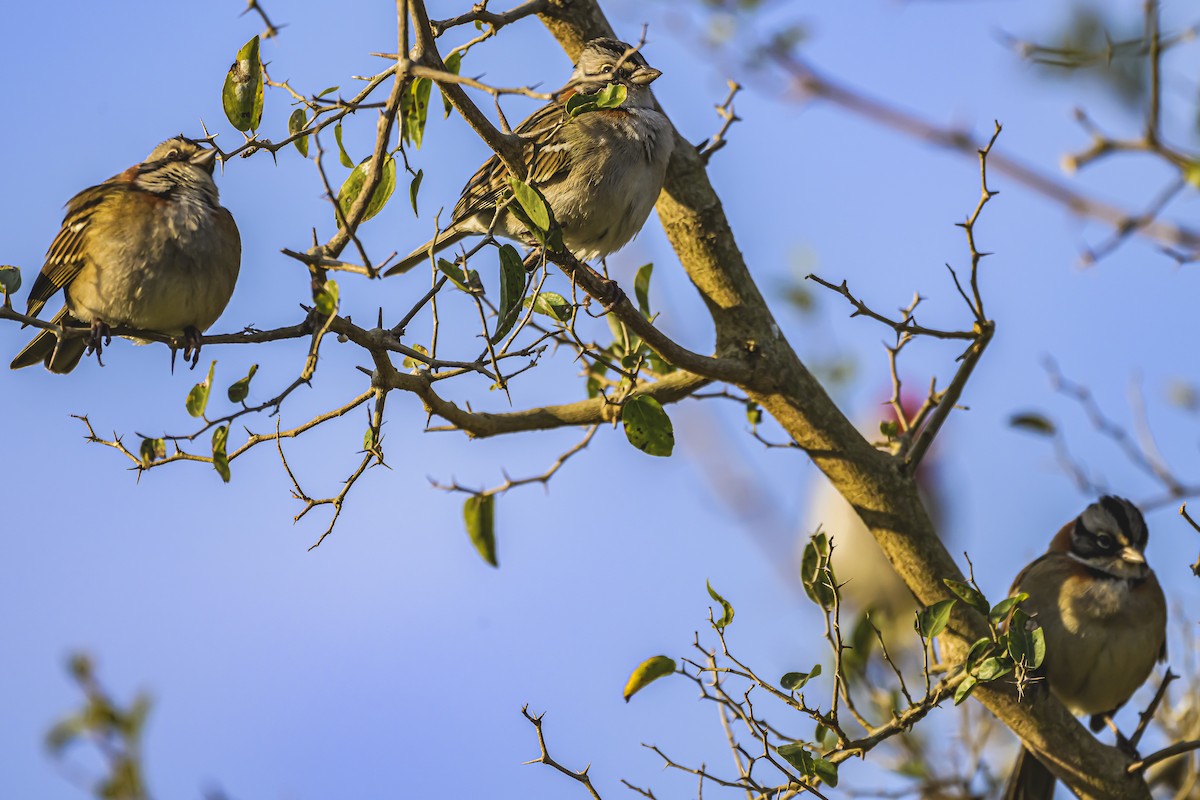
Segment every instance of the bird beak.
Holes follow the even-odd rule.
[[[190,163],[212,174],[214,170],[217,153],[216,149],[201,149],[189,159]]]
[[[1120,558],[1125,562],[1136,565],[1141,565],[1146,563],[1144,555],[1133,547],[1124,547],[1120,553]]]
[[[661,71],[648,66],[640,66],[630,75],[629,80],[633,83],[639,85],[648,85],[662,75]]]

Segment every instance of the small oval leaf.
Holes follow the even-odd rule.
[[[139,450],[139,455],[143,466],[148,466],[155,461],[165,457],[166,451],[165,440],[161,438],[143,438]]]
[[[384,163],[380,180],[373,193],[360,222],[365,222],[379,213],[389,200],[395,189],[396,166],[393,158],[389,155]],[[342,216],[348,219],[350,210],[363,188],[370,174],[372,157],[369,157],[352,170],[338,193],[338,204],[342,212]]]
[[[627,703],[632,696],[653,681],[676,672],[676,662],[667,656],[659,655],[650,658],[642,662],[632,673],[625,686],[623,694],[624,699]]]
[[[494,522],[494,495],[488,494],[470,496],[464,504],[463,514],[468,535],[473,545],[486,562],[494,567],[498,567],[496,548]]]
[[[212,441],[212,457],[214,467],[225,483],[230,483],[231,475],[226,449],[228,434],[228,426],[220,426],[213,432]]]
[[[315,305],[317,310],[322,316],[329,317],[336,313],[338,307],[340,294],[338,284],[333,280],[327,280],[315,294],[314,299]]]
[[[401,95],[401,114],[403,122],[402,129],[404,141],[413,143],[420,150],[427,120],[428,104],[432,86],[432,81],[426,78],[417,78],[412,81],[407,91]]]
[[[622,408],[622,421],[627,438],[631,444],[649,455],[661,457],[670,456],[673,451],[674,439],[672,423],[659,401],[646,395],[638,395],[628,398]]]
[[[722,606],[723,612],[720,618],[713,622],[714,628],[723,629],[733,622],[734,614],[734,609],[730,603],[712,588],[711,583],[706,581],[707,590],[711,598]]]
[[[561,295],[556,293],[543,291],[538,293],[534,298],[526,298],[522,304],[528,308],[532,304],[533,312],[552,317],[563,322],[570,321],[572,314],[572,304]]]
[[[334,128],[335,139],[339,152],[339,160],[342,165],[349,169],[354,169],[354,160],[350,157],[343,144],[343,132],[342,123],[339,122]]]
[[[1057,432],[1056,425],[1043,415],[1033,412],[1017,413],[1010,417],[1009,423],[1011,427],[1022,429],[1039,435],[1052,436]]]
[[[243,402],[248,395],[250,382],[256,373],[258,365],[254,363],[249,369],[248,373],[245,377],[238,380],[228,388],[227,393],[230,402],[237,403]]]
[[[653,263],[648,263],[639,268],[636,274],[634,282],[634,289],[639,309],[648,320],[651,316],[650,306],[648,296],[650,280],[653,270]]]
[[[7,295],[14,293],[20,288],[22,281],[20,268],[12,265],[0,265],[0,292]]]
[[[500,308],[496,331],[491,339],[493,344],[499,342],[512,328],[518,318],[522,300],[526,289],[526,272],[520,255],[512,245],[506,244],[499,248],[500,270]]]
[[[567,100],[566,107],[567,114],[573,118],[582,114],[599,110],[617,108],[625,102],[627,95],[627,88],[623,85],[614,83],[609,85],[604,89],[594,94],[575,93]]]
[[[288,126],[289,135],[294,135],[305,128],[307,124],[306,115],[304,109],[296,108],[289,117]],[[306,135],[293,140],[293,144],[304,158],[308,157],[309,150],[308,145],[308,136]]]
[[[530,185],[515,178],[509,179],[516,200],[530,221],[542,235],[550,228],[550,215],[548,207],[540,192]]]
[[[186,400],[186,409],[190,416],[197,417],[202,417],[205,412],[213,380],[216,361],[214,360],[211,364],[206,378],[191,389]]]
[[[957,602],[957,598],[952,598],[932,604],[918,613],[917,624],[917,629],[923,637],[928,638],[936,637],[944,631],[948,624],[953,606]]]
[[[260,37],[256,35],[239,50],[235,61],[227,73],[222,92],[223,108],[230,123],[237,129],[244,132],[257,129],[261,120],[264,94],[262,67],[259,50]]]
[[[985,615],[989,614],[990,609],[987,601],[983,594],[969,584],[951,579],[943,579],[943,583],[966,604]]]
[[[419,217],[418,204],[417,205],[418,194],[423,178],[423,169],[420,169],[410,183],[409,191],[411,204],[414,212],[414,216]]]

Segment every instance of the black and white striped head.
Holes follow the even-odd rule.
[[[134,168],[136,173],[134,180],[142,189],[159,194],[165,194],[176,190],[193,191],[206,195],[215,204],[217,197],[217,189],[213,177],[217,152],[213,149],[203,147],[200,143],[180,135],[157,145],[140,165]]]
[[[1143,516],[1139,509],[1128,500],[1113,496],[1104,496],[1086,508],[1068,527],[1070,533],[1069,556],[1095,570],[1123,579],[1144,579],[1150,571],[1143,554],[1148,538],[1148,530]]]
[[[592,94],[611,84],[625,85],[629,97],[639,97],[646,94],[645,88],[662,74],[659,70],[652,68],[641,54],[627,43],[609,38],[598,38],[587,41],[581,52],[570,83],[580,92]]]

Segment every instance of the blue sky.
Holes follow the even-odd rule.
[[[548,768],[520,765],[538,752],[521,706],[545,712],[553,755],[591,772],[604,796],[621,796],[620,776],[667,794],[689,790],[638,743],[655,741],[681,760],[723,762],[719,724],[684,681],[661,682],[626,706],[619,697],[628,671],[649,654],[683,655],[708,614],[707,579],[738,607],[731,642],[768,676],[821,660],[818,617],[780,567],[800,539],[818,473],[801,455],[756,444],[733,404],[687,402],[671,410],[680,444],[673,459],[652,459],[630,448],[619,430],[605,430],[549,486],[513,491],[498,502],[499,571],[481,562],[462,532],[461,499],[430,488],[428,478],[483,486],[543,470],[583,432],[564,431],[475,443],[453,433],[426,433],[419,403],[397,395],[388,403],[387,470],[371,470],[355,489],[333,537],[309,553],[327,518],[321,509],[296,525],[287,477],[266,448],[234,463],[231,485],[198,464],[156,469],[137,482],[114,451],[86,444],[73,414],[88,413],[99,433],[187,429],[183,399],[199,374],[168,370],[165,349],[115,343],[103,369],[88,361],[67,378],[32,369],[0,376],[7,460],[1,566],[0,797],[80,797],[42,750],[44,730],[79,701],[61,666],[70,651],[88,650],[118,697],[145,687],[157,698],[145,744],[152,789],[161,797],[189,797],[219,785],[235,798],[423,797],[464,783],[496,797],[559,798],[577,790]],[[1170,381],[1196,379],[1198,274],[1135,240],[1091,270],[1078,267],[1079,252],[1105,233],[997,174],[998,195],[977,231],[988,258],[982,283],[998,335],[945,431],[939,454],[955,544],[971,553],[984,589],[996,597],[1057,528],[1087,503],[1057,467],[1046,442],[1008,428],[1013,411],[1042,408],[1062,424],[1073,450],[1121,493],[1144,499],[1155,490],[1049,386],[1040,360],[1048,354],[1126,424],[1128,385],[1140,375],[1164,452],[1185,478],[1199,474],[1196,418],[1164,402]],[[797,104],[783,79],[704,48],[697,20],[670,5],[617,0],[604,6],[623,37],[651,25],[646,57],[665,73],[654,90],[677,126],[693,142],[711,135],[727,77],[746,82],[730,142],[709,168],[742,250],[793,344],[806,358],[853,357],[859,378],[839,395],[851,416],[862,416],[886,378],[882,330],[826,296],[811,316],[790,310],[780,296],[802,268],[849,284],[880,310],[925,295],[927,324],[962,325],[966,317],[943,265],[967,263],[959,222],[978,200],[977,165],[820,105]],[[16,87],[1,140],[9,162],[0,208],[0,262],[22,265],[29,286],[72,194],[137,162],[161,139],[208,124],[226,143],[238,140],[220,111],[220,85],[237,49],[261,27],[236,4],[128,3],[61,8],[29,3],[12,8],[0,61]],[[995,118],[1006,126],[996,149],[1054,171],[1062,154],[1087,143],[1070,113],[1079,104],[1110,131],[1134,134],[1138,121],[1093,85],[1049,81],[998,43],[997,30],[1033,35],[1061,21],[1061,8],[1027,2],[825,4],[800,16],[812,33],[805,53],[828,73],[934,121],[967,126],[983,139]],[[309,278],[278,250],[305,249],[313,226],[328,237],[332,218],[312,167],[292,151],[231,162],[217,180],[244,238],[238,290],[215,331],[295,323]],[[391,4],[297,2],[267,6],[284,33],[262,48],[272,75],[310,93],[381,68],[368,52],[395,49]],[[425,169],[419,220],[400,196],[361,232],[375,252],[405,251],[426,238],[437,206],[448,206],[487,151],[457,118],[432,120],[414,164]],[[653,217],[635,243],[608,261],[618,279],[652,260],[661,326],[696,350],[711,347],[711,328]],[[529,21],[469,55],[464,69],[499,85],[561,84],[571,67],[541,26]],[[311,494],[331,494],[355,466],[365,423],[359,413],[288,447],[289,460]],[[1195,537],[1169,508],[1152,514],[1149,556],[1183,615],[1196,606]],[[366,389],[356,351],[328,342],[316,381],[283,408],[286,427]],[[251,400],[284,386],[302,364],[302,346],[210,348],[222,387],[259,362]],[[1146,158],[1101,164],[1077,178],[1083,188],[1134,210],[1147,203],[1166,173]],[[341,277],[343,308],[361,321],[406,308],[423,290],[413,279],[375,283]],[[579,398],[584,386],[564,357],[513,385],[514,408]],[[1190,145],[1195,52],[1169,62],[1168,123]],[[909,348],[904,365],[915,384],[952,375],[954,350],[921,342]],[[281,138],[291,107],[280,93],[268,93],[262,133]],[[762,492],[762,514],[734,511],[723,498],[732,485]],[[375,127],[366,113],[345,128],[352,154],[365,156]],[[465,383],[458,391],[481,408],[504,408],[504,399]],[[28,333],[0,324],[0,353],[16,353]],[[1194,221],[1199,203],[1189,189],[1170,213]],[[434,17],[460,12],[466,3],[431,3]],[[505,109],[514,120],[533,107],[514,100]]]

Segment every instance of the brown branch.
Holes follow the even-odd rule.
[[[789,54],[777,53],[776,60],[793,78],[804,93],[826,100],[847,111],[884,127],[938,147],[974,157],[975,147],[969,134],[959,129],[941,127],[833,80],[802,60]],[[1138,215],[1089,197],[1034,167],[1010,157],[996,155],[991,160],[991,166],[1037,193],[1065,207],[1073,213],[1098,220],[1117,230],[1135,227],[1137,233],[1165,246],[1182,248],[1190,252],[1200,250],[1200,231],[1159,220],[1137,226]]]
[[[878,451],[856,432],[788,344],[748,270],[698,153],[678,136],[663,191],[656,206],[661,223],[681,263],[706,304],[715,326],[717,357],[739,359],[752,368],[746,379],[733,381],[781,425],[855,509],[902,578],[926,606],[950,596],[941,578],[962,579],[962,573],[936,536],[911,475],[897,466],[894,456]],[[1045,754],[1051,772],[1078,791],[1096,796],[1148,798],[1145,782],[1124,772],[1126,761],[1115,749],[1101,745],[1058,703],[1020,704],[1012,687],[992,684],[978,686],[974,695],[1036,751]],[[541,19],[572,58],[589,38],[614,34],[595,0],[552,0]],[[961,662],[972,642],[988,633],[984,617],[958,604],[952,616],[951,627],[938,639],[947,663]],[[956,143],[951,135],[946,144],[978,156],[968,136]],[[1191,235],[1190,240],[1200,246],[1200,236]],[[1160,226],[1145,229],[1161,233]]]
[[[527,764],[541,763],[551,767],[581,784],[594,800],[601,800],[601,795],[597,792],[588,775],[589,766],[578,772],[566,768],[550,756],[543,731],[543,724],[544,714],[536,715],[529,713],[527,703],[521,710],[522,714],[534,727],[537,735],[540,752],[539,757],[523,763]]]

